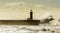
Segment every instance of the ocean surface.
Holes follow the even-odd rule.
[[[37,25],[39,26],[31,25],[0,25],[0,33],[60,33],[60,26],[54,25]]]

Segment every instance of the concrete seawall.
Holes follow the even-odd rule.
[[[40,21],[41,20],[0,20],[0,24],[5,25],[39,25]]]

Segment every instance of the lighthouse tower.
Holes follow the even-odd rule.
[[[33,20],[33,13],[31,9],[30,12],[30,19]]]
[[[33,13],[31,9],[30,11],[30,17],[26,20],[33,20]]]

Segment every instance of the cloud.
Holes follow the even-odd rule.
[[[41,4],[36,4],[32,7],[34,7],[34,9],[42,10],[46,10],[50,8],[51,7]]]
[[[39,7],[37,8],[41,7],[44,7],[44,5],[43,5],[38,4],[34,5],[34,7]]]
[[[27,5],[31,4],[43,4],[47,6],[58,7],[60,7],[60,0],[0,0],[0,2],[8,2],[6,3],[11,2],[9,3],[14,2],[18,2],[22,1],[23,2],[20,2],[24,4],[24,2],[27,3],[29,4]],[[23,4],[19,4],[21,5]],[[30,6],[31,6],[32,5],[30,5]]]
[[[13,3],[8,3],[2,4],[2,7],[24,7],[25,5],[25,3],[23,2],[11,2]]]

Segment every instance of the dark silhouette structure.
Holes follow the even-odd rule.
[[[31,9],[30,16],[31,21],[33,18],[33,13]]]
[[[30,18],[29,18],[26,20],[0,20],[0,24],[11,25],[17,25],[15,24],[20,25],[39,25],[40,21],[41,20],[33,20],[33,13],[31,9],[30,11]]]

